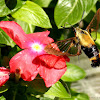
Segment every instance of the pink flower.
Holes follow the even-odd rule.
[[[49,33],[50,33],[49,31],[39,32],[32,34],[25,34],[25,33],[22,29],[16,22],[12,21],[1,21],[0,24],[0,28],[4,30],[13,40],[21,49],[25,49],[23,50],[15,55],[15,56],[11,58],[9,65],[10,65],[10,72],[12,73],[16,73],[18,72],[21,76],[22,79],[26,81],[31,81],[37,76],[38,72],[42,78],[43,78],[45,83],[47,87],[49,87],[53,84],[57,82],[65,72],[67,68],[66,66],[66,62],[64,58],[62,57],[49,54],[48,54],[44,51],[44,47],[48,44],[54,41],[52,38],[48,37]],[[67,58],[65,59],[69,61],[69,58]]]
[[[10,70],[4,67],[0,67],[0,87],[5,84],[8,80],[9,78]]]

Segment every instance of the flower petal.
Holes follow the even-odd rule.
[[[13,39],[13,40],[19,47],[23,49],[28,48],[29,44],[32,42],[37,41],[35,42],[39,41],[43,44],[47,44],[53,42],[54,40],[52,38],[48,37],[48,36],[50,32],[49,31],[39,32],[32,34],[26,34],[23,30],[20,25],[13,21],[1,21],[0,24],[0,28],[4,30],[8,35],[9,37]]]
[[[47,38],[50,33],[50,31],[46,30],[47,31],[39,32],[34,33],[33,37],[36,36],[37,37],[41,37],[41,36],[45,37],[46,36]]]
[[[19,47],[23,49],[26,48],[27,48],[29,41],[30,43],[30,39],[28,39],[26,35],[27,35],[23,30],[20,25],[19,26],[16,22],[12,21],[1,21],[0,24],[0,28],[4,30],[8,35],[9,37],[13,39],[13,40]]]
[[[51,68],[61,69],[66,67],[66,62],[64,58],[59,56],[49,54],[46,54],[38,56],[37,60],[38,58],[38,62],[40,60],[42,65],[46,67]]]
[[[37,55],[37,54],[33,52],[32,53],[30,49],[27,49],[23,50],[15,55],[15,57],[14,55],[10,61],[10,72],[12,73],[16,73],[17,70],[19,70],[19,72],[23,80],[27,81],[31,81],[35,78],[38,73],[38,69],[39,65],[37,64],[32,63],[32,61]]]
[[[10,73],[9,69],[8,69],[4,67],[0,67],[0,87],[6,83],[9,78],[9,75]]]
[[[66,71],[67,67],[66,67],[62,69],[48,68],[44,66],[41,65],[40,68],[39,73],[42,78],[43,78],[45,83],[47,87],[50,87],[51,86],[59,80]]]
[[[63,56],[66,61],[69,62],[71,60],[68,58],[69,57],[65,55]]]
[[[62,57],[57,56],[48,54],[46,54],[38,56],[34,59],[38,61],[38,65],[40,63],[39,73],[40,75],[44,80],[47,87],[49,87],[53,84],[57,82],[65,72],[67,68],[66,66],[66,62],[64,58]]]
[[[35,41],[40,41],[40,43],[44,44],[48,44],[52,42],[54,42],[54,40],[52,38],[48,37],[48,36],[50,32],[51,31],[46,30],[48,31],[41,32],[37,32],[33,34],[27,34],[27,37],[30,38],[31,38]]]

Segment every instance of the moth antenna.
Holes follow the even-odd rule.
[[[81,19],[79,23],[80,24],[83,19],[83,17],[85,12],[84,10],[81,18]]]
[[[67,22],[63,25],[65,26],[60,26],[63,28],[65,28],[66,23],[67,24],[69,24],[75,31],[75,28],[73,27],[74,26]]]

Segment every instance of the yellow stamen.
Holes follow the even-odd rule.
[[[37,44],[39,43],[34,43],[32,46],[33,50],[37,51],[41,51],[42,48],[41,45]]]

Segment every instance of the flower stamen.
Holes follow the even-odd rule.
[[[32,49],[35,51],[39,52],[43,50],[43,46],[38,43],[35,43],[32,45]]]

